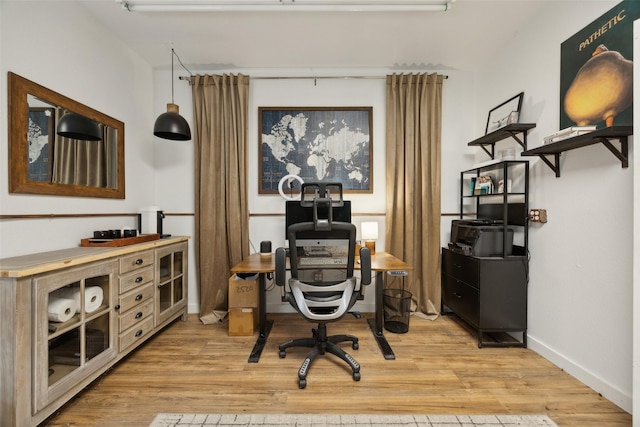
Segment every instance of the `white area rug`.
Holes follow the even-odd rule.
[[[174,427],[245,426],[278,427],[282,426],[301,427],[365,426],[372,427],[474,427],[478,426],[491,427],[558,427],[547,415],[347,415],[315,414],[245,414],[241,415],[227,414],[166,414],[162,413],[157,415],[150,427]]]

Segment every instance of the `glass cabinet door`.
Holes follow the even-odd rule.
[[[34,369],[35,401],[35,410],[40,410],[83,378],[116,356],[114,341],[114,331],[115,317],[113,305],[114,286],[118,269],[117,262],[111,261],[51,274],[47,274],[34,278],[36,296],[35,319],[36,335]]]
[[[186,299],[187,294],[186,290],[187,282],[186,274],[187,260],[187,243],[175,245],[164,248],[157,249],[156,256],[156,266],[157,270],[156,275],[158,279],[156,295],[156,327],[169,318],[178,311],[185,308],[187,302]]]

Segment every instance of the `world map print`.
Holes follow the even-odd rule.
[[[358,192],[372,192],[371,172],[372,156],[371,124],[372,108],[294,108],[288,109],[265,107],[259,107],[259,125],[261,136],[260,193],[278,193],[278,184],[283,176],[291,174],[297,175],[305,182],[341,182],[345,191]]]
[[[28,116],[28,130],[27,134],[28,144],[28,176],[30,181],[38,181],[49,182],[51,177],[49,159],[51,137],[50,132],[53,110],[45,108],[30,108]]]

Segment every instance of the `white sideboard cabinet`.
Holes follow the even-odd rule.
[[[174,237],[134,245],[119,247],[80,247],[4,259],[0,259],[0,426],[36,426],[121,359],[171,322],[187,315],[187,293],[188,237]]]

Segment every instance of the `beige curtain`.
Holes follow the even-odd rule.
[[[440,254],[440,223],[441,205],[440,196],[441,174],[441,113],[443,76],[435,74],[409,75],[387,75],[386,117],[386,223],[386,250],[415,268],[407,278],[409,289],[413,295],[414,311],[433,319],[439,314],[441,301]]]
[[[117,130],[99,123],[102,134],[102,141],[88,141],[62,137],[56,134],[53,146],[52,173],[51,181],[55,183],[105,188],[116,188],[117,174],[116,156],[117,144]],[[58,114],[63,114],[63,110],[58,108]]]
[[[195,258],[200,294],[200,317],[203,323],[208,324],[221,320],[227,310],[228,279],[231,267],[249,254],[248,203],[246,175],[249,76],[240,75],[197,75],[191,77],[194,116],[195,184]]]

